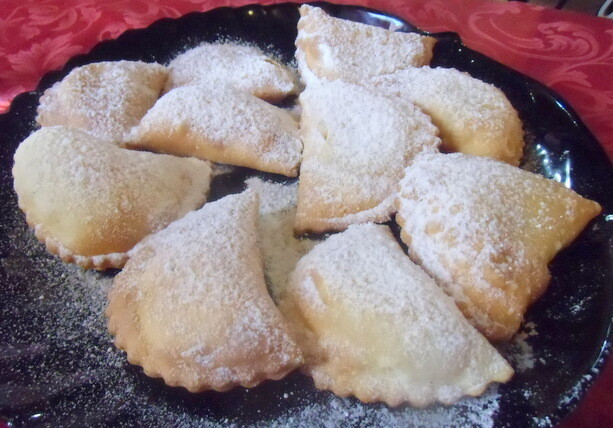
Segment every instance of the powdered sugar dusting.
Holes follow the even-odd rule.
[[[460,259],[471,262],[467,264],[479,267],[470,270],[476,284],[486,287],[483,265],[489,262],[498,248],[520,244],[507,240],[512,231],[500,230],[506,224],[497,222],[492,210],[504,206],[505,215],[520,223],[525,221],[519,212],[521,205],[521,191],[511,195],[498,191],[501,185],[513,181],[515,187],[530,191],[524,180],[519,180],[519,175],[528,173],[493,162],[484,162],[480,159],[456,154],[450,155],[420,156],[406,170],[405,178],[401,181],[401,195],[399,201],[399,213],[406,220],[411,239],[410,247],[419,253],[419,259],[438,278],[451,283],[450,273],[443,266]],[[434,243],[430,242],[428,230],[435,235],[437,230],[428,223],[451,229],[458,236],[445,247],[447,263],[439,261],[433,256],[435,252]],[[513,247],[508,260],[501,260],[501,269],[509,272],[514,264],[531,263],[522,247]],[[480,246],[475,246],[473,242],[477,236],[482,237]],[[524,224],[518,224],[517,233],[522,233]],[[509,197],[515,198],[512,203]]]
[[[335,427],[339,426],[434,427],[459,426],[467,427],[471,426],[487,428],[493,427],[495,422],[494,418],[499,407],[497,387],[493,386],[482,396],[478,398],[465,398],[453,406],[436,406],[421,410],[411,409],[394,409],[379,405],[365,405],[352,399],[337,397],[328,393],[322,403],[308,403],[298,411],[283,415],[277,420],[272,422],[269,426],[277,428],[285,427],[308,428],[315,426]]]
[[[265,273],[271,297],[277,302],[279,295],[285,287],[290,274],[300,258],[313,248],[317,242],[306,238],[300,239],[295,238],[293,231],[293,226],[296,209],[297,191],[297,183],[285,184],[266,182],[258,178],[251,178],[246,181],[249,187],[259,192],[260,196],[260,236],[264,258]]]
[[[211,203],[175,222],[162,231],[148,237],[130,251],[130,260],[116,279],[109,300],[109,324],[120,346],[127,351],[130,360],[144,367],[147,373],[158,373],[169,383],[184,386],[190,390],[215,389],[222,390],[237,384],[253,386],[269,377],[278,378],[294,368],[301,362],[300,352],[287,333],[280,314],[269,297],[265,287],[257,231],[257,196],[250,192],[237,195],[230,195]],[[184,357],[169,368],[163,361],[178,355]]]
[[[212,44],[204,44],[198,47],[190,49],[176,57],[169,65],[169,77],[165,92],[178,87],[202,84],[210,84],[215,85],[228,84],[266,100],[279,100],[296,91],[295,76],[290,69],[284,66],[255,47],[226,42]]]
[[[314,73],[318,78],[335,79],[342,79],[356,83],[359,83],[370,76],[386,74],[408,67],[417,67],[429,64],[432,57],[432,49],[436,41],[434,38],[412,33],[396,32],[373,26],[332,17],[319,8],[304,5],[300,8],[301,18],[298,24],[299,33],[296,41],[298,65],[302,75],[307,75],[307,84],[313,80],[308,79],[309,73]],[[372,54],[376,48],[376,55]]]
[[[10,255],[0,260],[0,267],[11,276],[4,290],[12,295],[10,304],[0,303],[2,352],[24,352],[27,356],[39,351],[47,355],[44,366],[23,363],[33,391],[39,385],[55,382],[54,390],[61,395],[68,385],[82,385],[79,395],[70,394],[44,409],[43,420],[82,425],[85,421],[109,421],[117,418],[148,426],[171,425],[186,427],[270,426],[285,427],[337,426],[346,424],[352,426],[494,426],[501,399],[496,387],[489,388],[481,397],[464,399],[452,406],[436,406],[421,410],[408,407],[388,408],[383,405],[364,404],[354,399],[336,397],[332,394],[315,390],[303,376],[296,374],[287,380],[269,383],[252,390],[239,389],[229,393],[194,395],[150,380],[126,361],[125,354],[115,348],[107,331],[104,313],[107,292],[111,285],[113,274],[84,271],[73,265],[65,264],[49,255],[28,229],[16,204],[16,196],[7,190],[3,193],[12,209],[9,216],[1,217],[0,226],[10,232],[6,247]],[[222,411],[211,414],[206,403],[222,406]],[[4,373],[10,376],[18,369],[16,365]],[[274,188],[287,190],[287,185],[274,184]],[[262,207],[267,206],[264,191]],[[11,389],[3,385],[4,391],[10,393]],[[2,177],[3,184],[11,181]],[[21,370],[17,377],[25,376]]]
[[[541,293],[549,279],[547,264],[573,234],[574,220],[583,212],[597,208],[560,184],[503,163],[484,158],[459,154],[423,154],[407,168],[401,186],[397,218],[403,227],[403,237],[407,242],[411,256],[443,286],[464,308],[465,312],[483,332],[499,339],[508,338],[517,330],[530,300]],[[489,302],[490,306],[476,303],[471,294],[480,296],[478,302]]]
[[[508,354],[510,359],[513,363],[513,365],[517,372],[523,372],[534,369],[537,363],[532,346],[527,339],[538,334],[534,323],[529,322],[524,324],[523,328],[513,338],[510,343],[510,348]]]
[[[149,64],[141,62],[122,61],[89,64],[75,69],[66,77],[45,92],[40,101],[37,120],[42,126],[63,125],[83,129],[104,140],[120,144],[126,135],[156,101],[166,80],[167,73],[166,68],[158,64]]]
[[[290,279],[287,291],[282,297],[281,308],[297,329],[305,353],[306,368],[320,388],[329,389],[340,395],[351,394],[365,400],[384,401],[392,406],[406,402],[421,407],[435,402],[452,403],[467,394],[480,394],[490,382],[506,382],[514,371],[484,337],[469,324],[450,298],[418,267],[405,255],[387,227],[366,224],[350,226],[346,231],[332,236],[318,245],[300,260]],[[351,378],[343,375],[346,366],[353,368]]]
[[[459,151],[463,153],[492,157],[518,166],[524,147],[522,124],[517,113],[503,92],[494,86],[486,83],[456,69],[423,67],[417,68],[412,67],[384,76],[377,76],[364,83],[373,86],[384,93],[398,96],[402,99],[415,104],[431,117],[433,123],[440,129],[445,151]]]
[[[74,255],[101,256],[107,253],[123,253],[148,234],[161,229],[193,209],[200,207],[205,200],[209,189],[210,167],[209,162],[128,150],[109,144],[82,130],[60,126],[40,128],[23,141],[14,155],[15,189],[30,223],[37,226],[37,236],[48,243],[51,250],[65,257],[67,248]],[[114,254],[105,259],[120,261],[125,257]],[[85,261],[81,258],[73,261]]]
[[[236,169],[236,167],[232,165],[223,164],[219,163],[213,163],[211,164],[212,168],[211,178],[212,178],[233,173]]]
[[[297,123],[289,113],[282,109],[269,104],[247,93],[226,85],[214,86],[199,85],[174,89],[163,96],[145,116],[140,123],[136,140],[129,145],[174,154],[196,156],[217,162],[230,163],[272,172],[296,176],[302,145],[299,136]]]
[[[0,218],[0,228],[15,228],[15,233],[11,232],[11,256],[6,257],[9,251],[3,235],[0,264],[7,279],[5,290],[10,298],[0,303],[1,343],[21,343],[25,345],[0,346],[4,358],[14,348],[16,353],[47,349],[33,342],[41,338],[59,345],[51,361],[31,366],[28,362],[19,365],[33,371],[31,377],[32,383],[49,380],[52,376],[65,376],[66,383],[85,384],[96,378],[91,388],[100,391],[99,399],[88,402],[89,398],[75,395],[58,403],[58,407],[33,416],[32,423],[79,424],[88,421],[108,423],[118,417],[120,421],[137,421],[145,426],[164,425],[191,426],[243,426],[258,420],[271,409],[283,408],[283,413],[277,419],[261,421],[255,425],[311,426],[332,421],[329,425],[413,425],[428,426],[451,425],[493,425],[493,417],[498,408],[498,395],[493,391],[478,399],[467,399],[468,408],[442,407],[420,411],[412,409],[388,409],[382,406],[364,405],[353,400],[335,397],[330,394],[315,392],[313,400],[291,400],[301,393],[290,384],[288,391],[267,400],[267,405],[253,412],[253,417],[218,413],[209,414],[208,403],[215,407],[218,394],[187,398],[187,403],[202,402],[190,407],[177,402],[180,391],[150,381],[125,362],[125,356],[113,348],[106,331],[102,314],[106,291],[113,275],[83,271],[50,258],[26,230],[20,215]],[[245,391],[237,400],[251,405],[258,391]],[[21,377],[20,368],[11,367],[2,380]],[[573,314],[582,310],[589,297],[576,303],[570,308]],[[23,308],[38,315],[34,321],[22,313]],[[548,426],[552,424],[535,418],[535,424]],[[571,397],[581,396],[581,389],[571,391]],[[495,401],[480,404],[493,393]],[[522,345],[518,351],[520,358],[527,348]],[[26,328],[28,321],[35,322],[35,328]],[[2,175],[4,183],[11,181],[9,175]],[[208,408],[200,413],[193,407]],[[74,377],[66,376],[66,372],[75,372]],[[225,394],[232,400],[237,394]],[[286,404],[296,405],[287,411]],[[187,353],[196,353],[198,349],[190,349]],[[12,322],[11,318],[19,316],[18,321]],[[11,388],[2,388],[11,394]],[[527,356],[533,359],[530,351]]]
[[[321,232],[328,228],[341,229],[353,222],[386,221],[393,209],[393,195],[404,168],[418,152],[436,152],[440,141],[437,136],[437,130],[425,115],[411,105],[373,92],[359,86],[339,81],[308,86],[299,98],[303,109],[300,130],[304,145],[298,198],[297,229],[301,232],[312,230]]]

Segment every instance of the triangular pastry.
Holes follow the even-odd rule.
[[[352,223],[379,222],[387,221],[394,210],[394,191],[406,166],[417,153],[424,151],[435,152],[440,142],[437,136],[437,129],[421,111],[395,97],[388,97],[355,85],[339,81],[310,85],[300,96],[300,103],[302,107],[301,132],[304,148],[300,176],[295,231],[299,233],[311,232],[320,233],[332,230],[342,230]]]
[[[364,83],[373,86],[384,93],[396,95],[409,102],[413,103],[431,117],[433,123],[439,128],[442,141],[441,150],[449,152],[459,152],[473,155],[489,157],[517,166],[522,158],[524,144],[522,123],[517,113],[503,92],[494,86],[455,69],[422,67],[420,68],[408,68],[389,75],[376,77]]]
[[[258,215],[257,195],[249,191],[210,203],[143,241],[130,252],[130,259],[121,273],[116,276],[109,298],[107,311],[109,331],[115,336],[115,345],[126,351],[129,362],[142,366],[147,376],[162,377],[168,385],[184,387],[193,392],[208,390],[224,391],[236,386],[252,387],[267,379],[279,379],[302,363],[302,354],[288,332],[286,323],[267,292],[257,231]]]
[[[598,203],[583,198],[562,184],[491,159],[460,154],[429,154],[418,156],[408,168],[400,186],[397,220],[402,227],[401,237],[409,247],[409,253],[456,301],[461,310],[482,333],[492,340],[507,340],[518,330],[527,307],[543,294],[550,279],[548,264],[560,250],[570,244],[601,209]]]
[[[299,137],[298,124],[287,111],[267,103],[246,92],[227,86],[194,86],[177,88],[164,95],[145,116],[138,127],[134,141],[129,143],[128,147],[139,148],[164,153],[196,157],[222,163],[248,167],[263,171],[292,176],[297,176],[301,156],[302,144]]]
[[[200,207],[205,202],[209,187],[211,171],[210,162],[128,150],[103,142],[85,131],[58,126],[42,128],[31,135],[16,149],[13,173],[15,190],[19,199],[19,206],[25,213],[29,225],[34,228],[37,236],[52,253],[59,254],[64,261],[76,263],[86,268],[104,269],[111,267],[120,268],[127,259],[126,252],[147,235],[160,229],[189,212]]]
[[[300,19],[298,23],[298,35],[296,41],[296,56],[301,74],[306,83],[310,84],[316,79],[326,79],[330,80],[341,79],[359,84],[366,78],[390,73],[409,67],[419,67],[430,63],[433,47],[436,42],[435,38],[414,33],[397,32],[365,24],[332,17],[319,8],[304,5],[300,7]]]
[[[451,404],[465,395],[481,395],[490,382],[506,382],[513,374],[512,368],[478,331],[467,322],[452,300],[436,284],[433,280],[406,256],[387,226],[366,224],[353,226],[318,245],[300,260],[281,299],[280,308],[296,332],[305,356],[304,372],[312,376],[317,388],[331,391],[340,396],[354,395],[363,402],[383,401],[392,407],[406,402],[419,408],[435,402]]]
[[[44,93],[40,100],[37,121],[41,126],[63,125],[85,130],[106,141],[121,144],[128,135],[131,128],[136,125],[143,116],[159,97],[167,77],[167,69],[159,64],[129,61],[116,61],[94,63],[75,68],[61,81],[54,85]]]
[[[258,47],[226,43],[205,44],[189,50],[179,55],[168,65],[169,75],[165,88],[166,92],[178,87],[203,84],[216,85],[229,84],[238,89],[246,91],[259,98],[272,102],[279,101],[297,91],[296,76],[286,67],[266,55]]]

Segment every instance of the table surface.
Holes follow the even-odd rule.
[[[529,5],[518,2],[497,2],[478,0],[341,0],[334,3],[360,5],[396,15],[427,31],[433,32],[452,31],[458,33],[466,45],[549,86],[568,101],[613,159],[613,20]],[[34,89],[44,73],[62,67],[69,58],[87,52],[99,41],[117,37],[127,29],[142,28],[163,17],[178,17],[193,11],[205,11],[222,6],[240,6],[253,3],[267,4],[282,3],[286,1],[226,0],[139,0],[115,1],[77,0],[0,0],[0,113],[8,110],[12,98],[19,93]],[[563,427],[613,426],[613,364],[609,363],[576,412],[563,423]]]

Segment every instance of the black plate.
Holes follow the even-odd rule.
[[[182,50],[197,43],[227,37],[253,43],[289,62],[293,56],[298,14],[296,5],[287,4],[265,7],[224,8],[156,22],[146,29],[128,31],[116,40],[100,43],[88,54],[71,59],[63,70],[45,75],[36,91],[16,97],[9,113],[0,116],[0,417],[17,425],[163,425],[200,426],[207,423],[270,425],[410,425],[470,425],[525,426],[554,424],[574,408],[602,366],[610,347],[612,303],[613,170],[604,151],[565,101],[543,85],[463,46],[456,34],[438,34],[433,65],[460,69],[501,88],[519,111],[529,137],[524,167],[566,184],[584,196],[599,202],[605,210],[572,246],[560,254],[550,266],[554,277],[546,294],[527,314],[528,325],[538,333],[501,350],[519,366],[527,361],[517,361],[531,349],[533,368],[518,372],[512,381],[480,399],[467,399],[452,407],[436,406],[422,411],[409,408],[389,409],[382,405],[363,405],[353,399],[339,399],[329,393],[316,391],[308,378],[296,373],[282,381],[266,383],[252,390],[238,389],[223,394],[211,392],[193,395],[144,376],[141,370],[126,363],[123,354],[114,349],[106,331],[103,312],[105,289],[114,273],[84,272],[49,255],[27,229],[24,218],[17,208],[11,179],[12,156],[17,146],[34,128],[35,111],[40,93],[77,66],[95,61],[124,59],[166,62]],[[397,18],[363,8],[323,4],[332,15],[386,27],[392,25],[404,31],[416,31],[412,26]],[[253,172],[241,169],[232,180],[214,183],[216,196],[240,189],[240,180]]]

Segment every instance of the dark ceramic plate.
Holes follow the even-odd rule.
[[[289,62],[293,56],[298,14],[295,4],[264,7],[222,8],[206,13],[193,13],[178,19],[164,19],[143,30],[128,31],[116,40],[100,43],[88,54],[71,59],[63,70],[45,75],[36,91],[18,96],[7,114],[0,117],[0,418],[16,426],[162,425],[197,426],[212,424],[308,426],[433,425],[469,425],[524,426],[554,424],[575,407],[602,366],[610,347],[612,303],[613,170],[603,150],[565,101],[546,87],[463,46],[455,34],[438,34],[433,65],[460,69],[503,90],[521,115],[529,140],[523,167],[562,182],[603,206],[604,211],[571,247],[560,253],[551,265],[553,278],[546,294],[527,313],[528,336],[501,350],[520,370],[510,383],[490,390],[483,399],[466,399],[454,406],[435,406],[422,411],[405,407],[391,410],[382,405],[364,405],[353,399],[340,399],[327,392],[316,391],[308,378],[296,373],[279,382],[268,382],[252,390],[238,388],[225,394],[212,392],[193,395],[144,376],[139,368],[128,365],[106,332],[103,312],[106,289],[114,273],[85,272],[49,256],[32,235],[16,205],[11,176],[12,156],[18,144],[35,128],[34,119],[38,99],[43,90],[66,75],[72,68],[91,62],[122,59],[166,62],[180,51],[201,42],[227,37],[251,42]],[[323,4],[331,14],[356,21],[408,31],[418,31],[400,19],[362,8]],[[214,197],[240,190],[242,179],[255,173],[245,169],[213,183]]]

